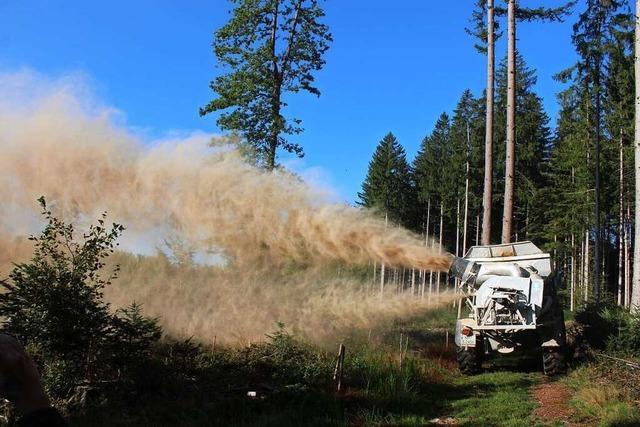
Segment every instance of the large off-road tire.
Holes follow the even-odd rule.
[[[564,352],[564,348],[560,347],[556,347],[552,348],[543,348],[543,366],[544,374],[548,376],[552,376],[561,375],[566,373],[566,364]]]
[[[474,375],[480,372],[481,368],[482,358],[482,353],[479,347],[469,347],[465,348],[460,346],[457,350],[457,359],[460,372],[465,375]]]

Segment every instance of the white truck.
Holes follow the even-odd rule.
[[[462,373],[470,375],[479,372],[484,358],[492,355],[510,353],[517,351],[541,353],[544,373],[548,375],[563,374],[566,369],[564,352],[566,340],[563,312],[556,293],[556,284],[552,278],[550,256],[530,242],[526,241],[510,244],[471,247],[464,258],[455,258],[450,270],[450,275],[456,278],[460,289],[465,295],[459,306],[455,335],[459,368]]]

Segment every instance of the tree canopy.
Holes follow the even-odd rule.
[[[318,0],[232,0],[236,5],[228,22],[214,33],[213,50],[218,63],[226,72],[215,78],[209,86],[218,96],[200,110],[201,116],[219,111],[217,122],[220,128],[238,133],[253,146],[258,154],[259,163],[272,170],[276,165],[277,150],[280,148],[303,157],[303,147],[287,138],[302,132],[301,120],[297,118],[286,119],[282,110],[287,105],[284,94],[304,91],[319,96],[321,91],[315,86],[314,74],[325,66],[324,54],[333,40],[327,25],[323,23],[324,12]]]

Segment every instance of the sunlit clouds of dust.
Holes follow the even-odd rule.
[[[123,268],[121,276],[106,295],[117,306],[137,300],[150,315],[159,316],[166,330],[207,340],[214,334],[223,339],[256,339],[272,329],[278,320],[312,339],[356,327],[370,327],[374,322],[413,315],[428,306],[416,298],[390,294],[382,298],[366,291],[372,279],[361,273],[373,262],[418,269],[447,270],[451,256],[425,246],[424,240],[405,230],[389,226],[364,210],[328,202],[323,194],[288,172],[267,173],[246,163],[235,150],[219,138],[200,133],[183,138],[144,143],[122,124],[117,111],[85,102],[85,91],[75,92],[72,78],[57,82],[45,82],[29,73],[0,76],[0,172],[0,216],[1,262],[27,255],[20,237],[37,231],[40,225],[35,199],[44,194],[58,215],[83,226],[106,210],[110,219],[126,225],[123,248],[139,253],[154,254],[156,246],[167,240],[210,264],[172,263],[158,254],[146,257],[116,254]],[[346,270],[340,266],[351,266],[348,274],[329,273]]]

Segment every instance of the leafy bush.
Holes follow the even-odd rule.
[[[106,213],[77,240],[74,227],[53,216],[44,199],[39,198],[46,224],[41,234],[30,238],[34,245],[34,254],[29,262],[17,264],[6,281],[1,283],[7,291],[0,296],[0,315],[3,319],[1,330],[17,337],[25,344],[43,370],[44,383],[54,396],[63,397],[71,393],[76,385],[82,382],[116,379],[133,363],[139,363],[147,358],[150,345],[159,339],[161,332],[155,319],[147,319],[140,313],[140,306],[134,305],[112,314],[109,304],[103,301],[103,289],[117,277],[117,267],[105,277],[101,275],[107,257],[113,253],[124,227],[116,223],[106,227]]]

